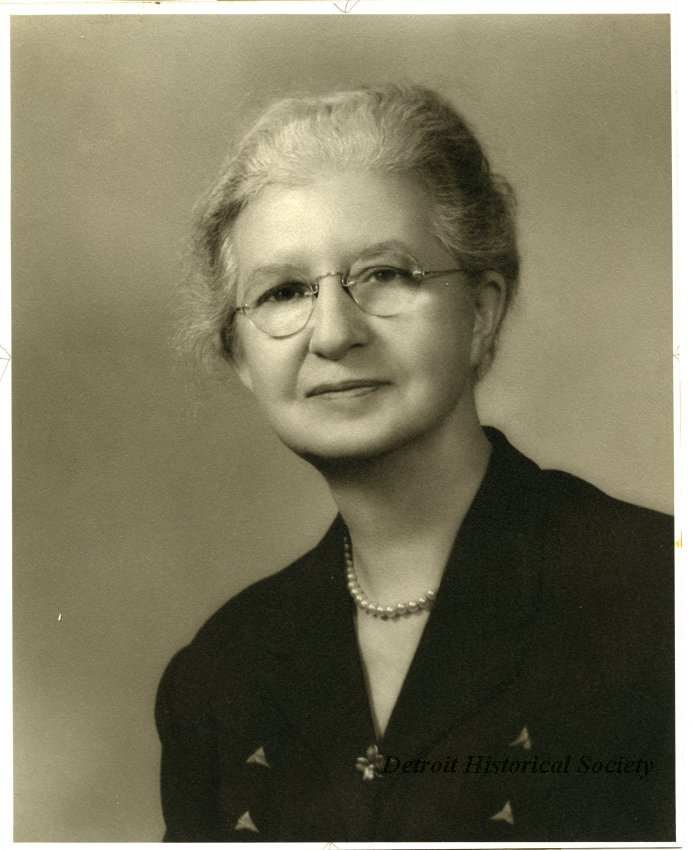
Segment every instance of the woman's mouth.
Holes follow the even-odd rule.
[[[309,390],[306,394],[308,398],[315,397],[333,398],[354,397],[371,393],[388,384],[388,382],[375,379],[357,379],[319,384]]]

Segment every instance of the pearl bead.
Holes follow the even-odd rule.
[[[425,596],[421,596],[416,600],[412,600],[406,603],[399,603],[395,606],[382,606],[368,600],[359,585],[353,563],[350,543],[347,536],[344,540],[344,558],[346,567],[347,589],[355,604],[368,614],[383,619],[395,619],[400,616],[429,607],[436,597],[436,590],[427,590]]]

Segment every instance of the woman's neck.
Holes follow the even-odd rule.
[[[437,587],[458,529],[479,487],[492,450],[475,415],[473,420],[455,428],[443,429],[424,444],[418,442],[377,458],[322,467],[321,471],[329,485],[338,508],[348,526],[357,576],[364,592],[379,602],[399,601],[419,596],[425,589]]]

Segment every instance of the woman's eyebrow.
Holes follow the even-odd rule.
[[[375,243],[353,253],[354,261],[361,260],[380,255],[389,251],[394,251],[405,258],[415,262],[415,258],[406,244],[398,240],[393,239]],[[276,273],[291,273],[302,274],[306,271],[299,263],[288,261],[283,263],[277,262],[254,267],[248,272],[248,280],[252,280],[257,275]]]
[[[248,281],[258,275],[274,273],[301,273],[300,267],[296,263],[287,262],[285,263],[273,263],[255,267],[250,270],[248,274]]]
[[[413,260],[415,259],[409,247],[404,243],[398,240],[388,240],[367,246],[366,248],[358,252],[358,259],[363,259],[381,254],[388,251],[395,251],[406,256],[406,258]]]

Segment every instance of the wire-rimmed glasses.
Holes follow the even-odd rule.
[[[327,272],[311,280],[283,269],[265,269],[252,277],[246,290],[244,303],[230,311],[229,320],[239,313],[243,314],[262,332],[273,338],[288,337],[301,331],[310,320],[322,279],[338,277],[342,287],[366,314],[381,317],[390,317],[413,308],[421,283],[431,278],[466,272],[466,269],[425,270],[415,267],[411,269],[380,264],[368,266],[359,270],[350,269],[347,273]]]

